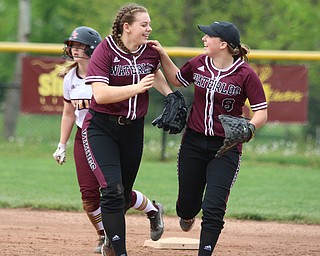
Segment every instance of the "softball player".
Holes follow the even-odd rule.
[[[237,147],[220,157],[214,156],[223,144],[224,136],[224,130],[218,118],[219,114],[225,114],[239,117],[243,114],[242,110],[246,100],[249,99],[251,109],[254,113],[250,122],[257,128],[263,126],[267,119],[267,103],[261,82],[256,74],[246,62],[248,50],[240,42],[240,35],[238,29],[234,24],[227,22],[215,22],[208,26],[197,26],[205,34],[202,38],[204,45],[204,53],[189,60],[179,70],[171,60],[157,41],[150,41],[159,52],[165,75],[171,85],[188,87],[192,82],[194,86],[194,98],[187,123],[187,128],[183,136],[178,157],[178,174],[179,188],[176,206],[177,214],[180,218],[180,226],[183,231],[189,231],[193,227],[197,214],[202,210],[202,216],[200,240],[198,254],[200,256],[212,255],[214,249],[224,225],[224,218],[228,198],[230,190],[236,179],[239,170],[242,151],[241,144]]]
[[[71,133],[74,123],[77,127],[74,143],[74,157],[78,181],[82,198],[83,209],[84,209],[97,232],[99,237],[97,246],[93,252],[101,253],[101,248],[105,238],[104,230],[101,217],[99,183],[89,166],[85,154],[81,136],[81,129],[85,115],[88,111],[92,95],[92,91],[91,86],[85,85],[85,79],[89,60],[93,52],[101,41],[101,38],[98,32],[91,28],[83,26],[74,29],[69,38],[64,41],[65,45],[63,56],[70,58],[74,61],[62,71],[61,75],[64,79],[63,88],[64,86],[64,107],[61,122],[60,141],[57,149],[53,155],[56,161],[61,165],[65,163],[66,153],[66,145]],[[131,193],[131,201],[129,207],[142,211],[150,215],[154,214],[158,211],[147,197],[139,191],[133,190]],[[160,234],[152,232],[152,236],[156,238]]]
[[[98,179],[101,187],[101,209],[103,225],[114,250],[115,255],[127,256],[126,241],[125,212],[131,200],[131,191],[138,172],[143,150],[144,128],[144,120],[148,107],[148,90],[154,87],[165,96],[172,92],[160,70],[160,57],[156,50],[146,43],[152,29],[149,15],[145,7],[134,5],[127,5],[120,9],[115,19],[111,34],[105,38],[95,51],[89,63],[86,80],[86,84],[92,84],[93,96],[89,111],[85,119],[82,131],[83,141],[87,158],[93,172]],[[162,218],[163,208],[161,204],[154,202],[155,213],[149,216],[152,233],[151,240],[158,240],[163,232],[163,222]]]

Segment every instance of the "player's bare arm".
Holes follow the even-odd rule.
[[[60,140],[56,150],[53,154],[53,156],[57,163],[61,165],[66,162],[66,145],[72,131],[73,126],[75,121],[74,108],[72,104],[70,103],[65,101],[64,103],[64,107],[62,116],[61,121],[60,136]]]
[[[153,87],[157,90],[163,95],[166,96],[170,93],[172,93],[172,90],[168,84],[165,77],[162,72],[161,70],[157,70],[157,72],[155,74],[155,78],[153,83]]]
[[[263,110],[259,110],[255,112],[254,113],[252,119],[251,118],[250,123],[254,124],[254,125],[257,129],[261,127],[266,123],[268,115],[267,114],[267,109],[261,109]]]
[[[65,100],[64,105],[64,107],[62,116],[61,121],[60,142],[61,143],[66,144],[71,134],[72,130],[75,120],[74,108],[72,104],[73,103],[66,102]]]
[[[108,104],[122,101],[134,96],[145,92],[153,87],[153,85],[155,74],[150,74],[141,79],[140,83],[122,86],[112,86],[105,83],[99,82],[92,82],[92,91],[95,99],[98,104]]]
[[[161,62],[164,74],[170,84],[176,87],[180,87],[183,85],[177,80],[176,75],[179,70],[178,68],[173,62],[163,48],[160,43],[156,40],[149,40],[148,43],[152,44],[153,48],[157,50],[160,56],[161,60]]]

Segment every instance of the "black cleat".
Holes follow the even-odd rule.
[[[103,244],[101,248],[101,255],[106,256],[115,256],[115,254],[111,244],[107,236],[106,236]]]
[[[186,232],[190,231],[193,227],[195,223],[195,218],[189,219],[187,220],[180,218],[179,223],[182,230]]]
[[[164,231],[164,227],[163,216],[164,212],[163,207],[160,203],[155,203],[155,201],[153,201],[153,205],[158,209],[158,211],[154,216],[150,217],[148,217],[150,221],[150,238],[154,241],[156,241],[160,239]]]

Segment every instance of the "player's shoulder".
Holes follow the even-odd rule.
[[[69,80],[73,79],[74,76],[76,76],[76,71],[77,67],[74,67],[70,69],[67,73],[64,78],[64,80]]]
[[[105,37],[102,41],[97,47],[94,51],[91,57],[91,59],[89,65],[89,67],[91,62],[96,62],[100,63],[99,65],[104,62],[107,58],[113,54],[113,50],[109,43],[108,42],[108,38],[110,37]]]
[[[242,61],[243,63],[239,66],[239,70],[240,70],[247,75],[251,76],[254,75],[252,76],[257,76],[257,74],[250,64],[246,62]]]
[[[150,51],[158,53],[158,52],[153,46],[153,44],[148,42],[148,43],[145,44],[146,49]]]
[[[190,59],[189,61],[196,62],[200,62],[198,61],[203,62],[204,62],[206,58],[211,58],[209,57],[204,54],[199,54],[201,55],[198,55]]]
[[[96,51],[97,52],[105,51],[109,48],[107,38],[109,37],[105,37],[98,45],[93,53],[93,55]]]
[[[247,69],[252,70],[251,66],[248,64],[250,63],[248,63],[243,60],[239,60],[240,65],[241,63],[240,67],[244,69]]]
[[[193,57],[186,62],[193,66],[204,65],[205,62],[206,64],[206,59],[209,58],[209,57],[204,54],[199,54],[201,55],[198,55],[194,57]]]
[[[67,92],[65,91],[70,91],[72,87],[72,85],[78,78],[77,79],[76,67],[73,67],[73,68],[69,70],[67,74],[64,76],[63,83],[64,91]]]
[[[147,43],[145,46],[145,49],[143,51],[151,55],[155,56],[160,59],[160,55],[158,51],[153,47],[151,43]]]

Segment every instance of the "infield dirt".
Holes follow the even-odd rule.
[[[43,211],[24,209],[0,209],[0,255],[4,256],[27,255],[38,256],[59,255],[72,256],[70,255],[94,256],[93,249],[96,244],[97,235],[84,213],[75,212]],[[280,256],[288,255],[295,256],[320,256],[320,225],[311,225],[289,224],[273,222],[241,221],[226,218],[226,223],[215,250],[215,256]],[[127,247],[129,256],[197,256],[197,250],[167,250],[144,247],[144,242],[149,239],[149,220],[143,215],[130,214],[126,216],[127,224]],[[200,230],[200,219],[197,219],[195,227],[187,233],[180,230],[177,217],[171,217],[165,216],[164,220],[165,226],[165,232],[162,238],[175,237],[185,237],[198,239]]]

